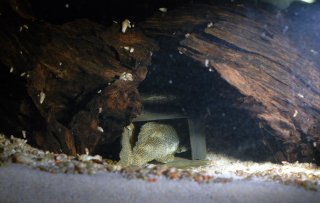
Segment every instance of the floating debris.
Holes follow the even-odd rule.
[[[43,103],[46,96],[44,92],[42,90],[39,95],[40,98],[39,101],[41,105]]]
[[[19,27],[19,31],[22,32],[24,30],[22,29],[28,30],[30,28],[25,24],[23,24],[23,25]]]
[[[312,54],[317,55],[318,53],[318,51],[311,49],[310,51]]]
[[[207,28],[209,28],[213,26],[213,23],[211,22],[207,24]]]
[[[131,23],[128,19],[124,19],[126,20],[122,21],[122,30],[121,28],[122,33],[125,33],[127,29],[127,28],[131,28]]]
[[[11,67],[9,71],[11,74],[14,70],[14,67]]]
[[[129,73],[125,72],[121,74],[119,79],[121,80],[128,81],[133,81],[133,77],[131,73]]]
[[[59,66],[62,66],[63,63],[61,62],[59,62]]]
[[[209,65],[209,60],[207,59],[205,59],[205,67],[208,67]]]
[[[97,94],[99,94],[103,91],[101,89],[97,91]]]
[[[298,111],[296,109],[293,115],[294,119],[298,114]]]
[[[190,35],[190,33],[186,33],[185,36],[187,39]]]
[[[87,148],[85,148],[85,154],[88,155],[89,155],[89,149]]]
[[[65,4],[65,8],[69,8],[69,4]]]
[[[116,24],[118,24],[118,22],[114,20],[112,22]]]
[[[104,132],[104,129],[102,127],[98,126],[97,129],[99,131],[102,133]]]
[[[130,51],[128,52],[133,53],[134,52],[134,48],[132,47],[126,46],[122,47],[127,51]]]
[[[283,35],[284,34],[288,31],[289,27],[287,25],[285,26],[284,27],[282,31]]]
[[[304,98],[304,95],[303,95],[299,93],[297,94],[300,98]]]
[[[163,7],[159,8],[159,12],[160,11],[164,13],[167,12],[167,8]]]
[[[99,114],[102,113],[102,107],[99,107],[98,112]]]
[[[22,77],[23,77],[27,74],[24,72],[23,72],[19,75]]]
[[[22,130],[22,135],[25,140],[26,138],[26,131],[24,130]]]

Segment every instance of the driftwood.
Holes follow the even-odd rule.
[[[158,14],[148,19],[141,25],[147,36],[158,40],[162,42],[166,39],[177,46],[171,48],[178,53],[198,61],[201,65],[195,68],[205,68],[210,72],[217,71],[221,78],[235,88],[245,97],[242,103],[237,107],[248,110],[252,116],[260,119],[260,127],[268,129],[276,138],[282,141],[284,160],[294,161],[303,159],[312,160],[320,150],[320,138],[319,131],[315,132],[319,128],[320,110],[320,68],[306,54],[302,55],[297,49],[294,42],[288,37],[286,27],[288,22],[280,16],[263,10],[253,9],[243,5],[236,5],[229,7],[225,7],[209,5],[195,5],[163,14]],[[167,49],[166,45],[160,44],[160,50]],[[275,149],[274,154],[280,149]]]
[[[155,44],[144,36],[139,29],[128,29],[125,34],[121,33],[121,24],[114,24],[108,28],[85,19],[72,22],[61,25],[55,25],[37,20],[33,17],[24,1],[2,1],[1,6],[0,27],[0,40],[1,48],[0,55],[2,70],[12,81],[7,81],[10,85],[11,93],[16,89],[28,89],[24,96],[15,101],[13,97],[2,103],[1,111],[5,112],[6,106],[13,102],[11,111],[2,116],[2,125],[6,125],[7,133],[20,134],[22,130],[29,141],[44,149],[71,154],[84,153],[87,148],[91,153],[99,142],[111,142],[121,135],[123,126],[128,125],[133,118],[140,113],[141,105],[137,86],[145,78],[152,51],[156,49]],[[124,47],[134,48],[133,52]],[[17,118],[11,120],[13,113]],[[8,96],[3,94],[2,98]]]
[[[24,1],[6,0],[1,2],[0,31],[0,44],[1,76],[7,85],[2,86],[1,107],[1,126],[6,134],[17,134],[23,132],[29,141],[43,149],[74,154],[94,151],[96,146],[104,142],[110,143],[120,136],[124,126],[128,125],[134,117],[138,115],[142,107],[137,86],[145,79],[152,52],[159,56],[168,53],[175,53],[175,61],[180,64],[194,63],[194,69],[207,69],[207,75],[215,73],[220,81],[226,82],[236,90],[237,94],[229,94],[228,97],[240,97],[242,102],[236,106],[250,113],[251,117],[259,119],[259,126],[270,131],[276,140],[280,140],[281,147],[269,140],[270,148],[274,154],[280,153],[278,160],[290,161],[319,159],[320,145],[320,89],[320,69],[308,56],[300,53],[287,35],[286,26],[288,22],[275,14],[241,5],[224,6],[204,5],[198,4],[164,13],[159,12],[124,34],[120,32],[121,28],[119,24],[114,24],[108,27],[83,19],[61,25],[55,25],[38,20],[31,14],[28,4]],[[202,92],[198,87],[198,95],[191,93],[189,97],[197,97]],[[195,84],[186,84],[185,91]],[[189,102],[188,95],[184,95],[184,102]],[[210,97],[210,92],[206,92],[204,97]]]

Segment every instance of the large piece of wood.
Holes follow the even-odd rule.
[[[319,65],[315,64],[307,54],[303,54],[298,51],[296,43],[288,37],[288,21],[278,14],[272,13],[259,9],[251,9],[247,6],[241,5],[235,5],[228,7],[209,5],[193,5],[191,6],[163,14],[154,15],[141,25],[147,35],[161,42],[159,50],[174,49],[181,54],[198,61],[201,65],[194,68],[206,68],[208,72],[217,71],[221,77],[240,92],[246,98],[240,108],[245,109],[261,121],[261,126],[269,130],[278,139],[282,142],[284,155],[288,161],[295,161],[304,157],[310,160],[315,156],[313,152],[320,153],[320,133],[313,133],[312,129],[319,128],[320,110],[320,70]],[[165,44],[166,39],[169,43]]]
[[[151,52],[156,49],[156,45],[142,34],[140,30],[136,28],[127,30],[125,34],[121,32],[121,25],[115,23],[108,28],[104,26],[85,19],[59,25],[50,24],[36,19],[30,12],[28,4],[24,1],[1,1],[0,32],[0,56],[2,72],[6,73],[6,78],[13,78],[2,83],[8,83],[12,91],[8,94],[14,94],[15,90],[22,89],[26,95],[18,100],[1,100],[1,112],[5,112],[7,107],[11,105],[12,109],[6,115],[2,115],[2,122],[8,124],[6,133],[21,134],[15,130],[24,130],[27,139],[43,149],[72,154],[83,153],[88,149],[91,153],[97,144],[103,142],[111,142],[121,135],[123,127],[129,124],[133,118],[137,116],[141,109],[141,105],[137,86],[145,78],[148,65],[151,59]],[[11,120],[13,114],[17,117]],[[130,47],[129,51],[124,47]],[[130,52],[131,47],[135,50]],[[5,98],[7,94],[0,97]]]
[[[99,143],[111,142],[121,135],[124,126],[128,125],[140,112],[141,104],[137,85],[146,78],[147,67],[150,63],[152,52],[156,52],[158,47],[153,40],[158,42],[160,49],[156,54],[164,56],[169,52],[177,55],[168,56],[179,64],[186,65],[191,61],[195,64],[194,69],[207,69],[209,74],[217,72],[221,80],[225,81],[239,93],[230,97],[241,95],[242,103],[237,107],[251,113],[252,117],[260,119],[261,127],[273,133],[274,138],[281,141],[284,158],[289,161],[319,159],[315,154],[320,152],[320,80],[320,69],[307,54],[299,52],[294,41],[286,36],[291,31],[287,29],[288,22],[279,15],[237,4],[226,6],[203,5],[197,4],[165,13],[160,12],[123,34],[119,23],[108,27],[83,19],[61,25],[56,25],[37,20],[30,11],[26,0],[5,0],[0,2],[0,54],[2,78],[6,80],[1,87],[1,125],[7,127],[7,133],[26,135],[28,140],[42,148],[58,152],[62,151],[70,154],[83,153],[88,149],[91,153]],[[274,153],[279,152],[279,147],[273,145]],[[134,48],[133,52],[128,51],[125,47]],[[210,91],[203,94],[210,95]]]

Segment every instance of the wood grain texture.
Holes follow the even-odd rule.
[[[144,36],[138,28],[130,29],[123,35],[119,24],[114,24],[108,28],[100,24],[84,19],[58,25],[47,23],[32,17],[32,13],[28,13],[20,3],[27,3],[23,1],[7,1],[1,2],[2,14],[0,21],[0,42],[1,46],[0,53],[1,64],[4,72],[17,81],[21,81],[22,85],[15,88],[26,89],[28,97],[24,115],[19,121],[12,125],[17,129],[23,129],[27,131],[30,139],[45,149],[49,149],[58,152],[62,151],[68,153],[83,153],[87,147],[91,152],[101,139],[112,141],[122,134],[113,133],[121,130],[139,113],[141,107],[137,86],[146,77],[147,67],[151,59],[151,52],[157,49],[156,44]],[[35,127],[28,124],[21,126],[19,122],[27,123],[36,122],[35,119],[41,120],[39,126]],[[132,75],[132,81],[121,80],[120,76],[125,73]],[[23,101],[16,101],[16,107],[22,109]],[[45,96],[42,104],[40,101],[40,96],[43,92]],[[134,52],[130,52],[123,47],[134,48]],[[13,87],[16,81],[8,81]],[[101,127],[105,131],[98,131],[96,127]],[[113,117],[113,122],[107,119]]]
[[[261,121],[261,126],[271,129],[274,136],[282,142],[287,160],[294,161],[304,156],[314,157],[313,150],[319,151],[319,135],[307,133],[318,124],[320,116],[320,70],[319,65],[314,63],[308,55],[299,51],[295,41],[291,41],[284,29],[290,21],[277,14],[239,4],[228,7],[224,6],[204,5],[199,4],[163,14],[154,15],[142,25],[147,35],[161,41],[169,40],[171,44],[175,44],[178,52],[197,61],[201,64],[198,68],[207,68],[208,72],[217,71],[220,76],[247,98],[241,108],[245,108]]]

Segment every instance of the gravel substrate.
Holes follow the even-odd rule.
[[[91,156],[87,154],[72,156],[47,152],[34,148],[27,144],[25,140],[12,137],[10,139],[0,134],[0,189],[0,202],[137,202],[319,202],[320,196],[319,188],[320,176],[320,168],[312,164],[290,163],[277,164],[265,163],[244,162],[216,154],[209,154],[207,164],[203,166],[194,166],[189,168],[179,169],[170,166],[175,164],[161,165],[148,164],[143,167],[127,167],[123,168],[112,161],[104,159],[100,155]]]

